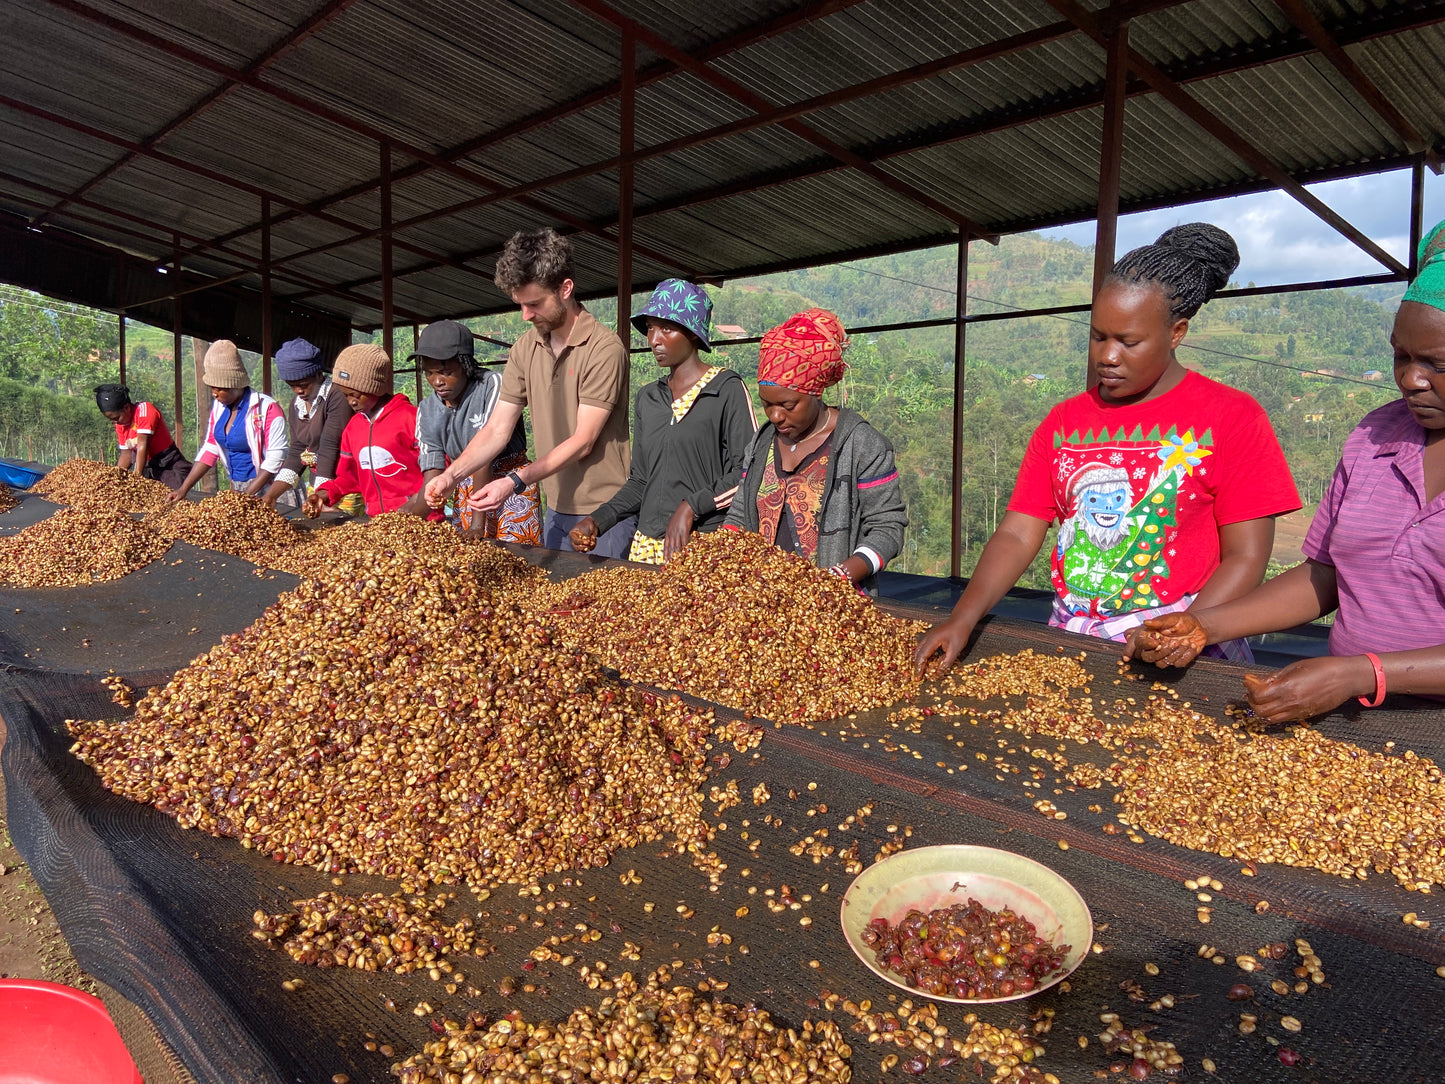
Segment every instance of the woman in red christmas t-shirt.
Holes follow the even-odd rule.
[[[1175,356],[1193,314],[1227,283],[1240,258],[1231,236],[1209,224],[1196,223],[1167,230],[1156,243],[1133,250],[1115,264],[1092,305],[1089,359],[1091,389],[1056,406],[1034,433],[1024,457],[1009,506],[950,617],[922,636],[914,657],[919,668],[937,652],[945,668],[962,652],[976,625],[1016,582],[1038,553],[1052,522],[1061,524],[1050,567],[1055,596],[1050,625],[1123,642],[1129,630],[1152,616],[1235,599],[1260,583],[1272,547],[1275,517],[1301,507],[1287,465],[1264,411],[1250,396],[1184,369]],[[1219,647],[1226,657],[1248,657],[1242,642]]]

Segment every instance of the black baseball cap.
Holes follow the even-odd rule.
[[[471,330],[457,321],[441,320],[429,324],[420,334],[415,352],[408,357],[409,362],[421,359],[448,360],[462,355],[474,356],[474,340]]]

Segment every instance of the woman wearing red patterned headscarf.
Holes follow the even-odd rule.
[[[849,341],[838,317],[824,309],[809,309],[764,334],[760,347],[759,394],[767,421],[743,454],[743,476],[725,527],[758,532],[779,548],[798,554],[872,592],[876,574],[900,552],[908,522],[891,444],[854,411],[824,404],[823,393],[842,379],[846,366],[842,358]]]

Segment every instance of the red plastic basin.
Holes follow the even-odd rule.
[[[68,986],[38,980],[0,979],[0,1084],[143,1084],[142,1079],[101,1000]]]

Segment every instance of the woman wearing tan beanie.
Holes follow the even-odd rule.
[[[332,373],[333,386],[341,391],[354,412],[341,437],[341,450],[335,478],[315,488],[304,505],[309,518],[354,492],[362,494],[368,515],[398,511],[425,481],[419,466],[420,451],[416,434],[417,409],[404,394],[393,393],[393,362],[381,347],[369,343],[350,346],[339,354]]]
[[[213,402],[204,442],[184,483],[169,496],[172,501],[182,500],[192,487],[224,456],[231,487],[251,496],[263,492],[280,468],[288,445],[285,414],[273,398],[249,387],[249,378],[235,343],[221,339],[212,344],[203,359],[203,379],[211,391]]]

